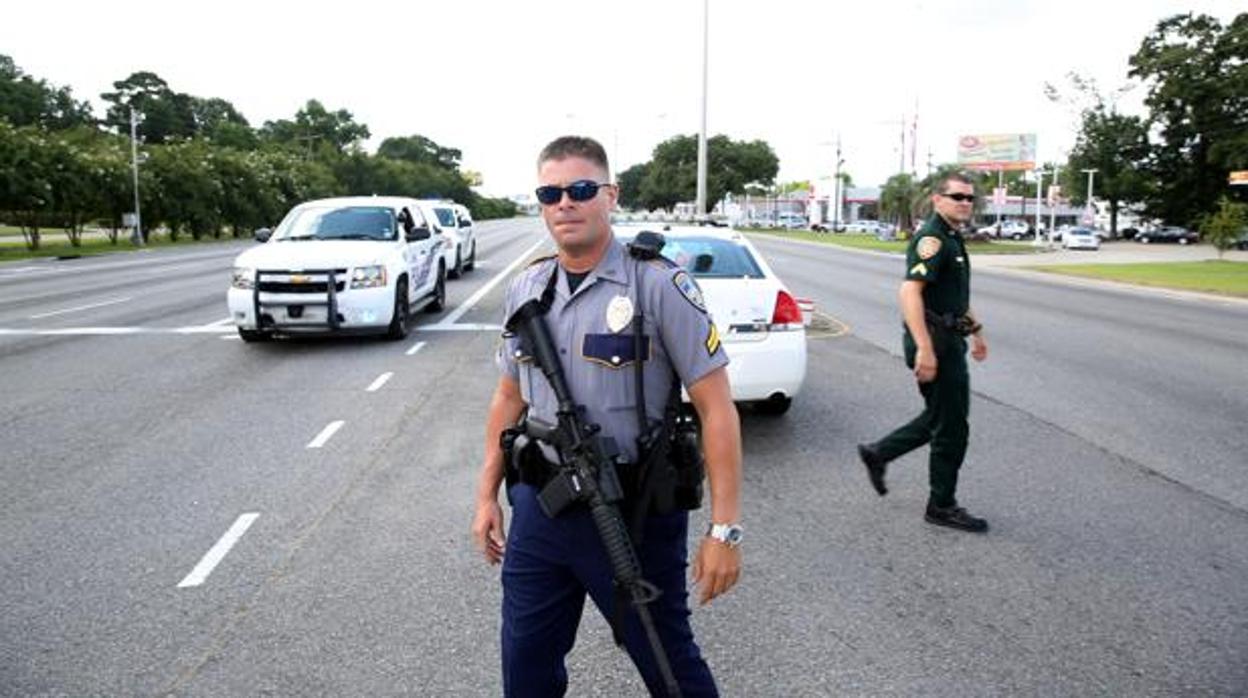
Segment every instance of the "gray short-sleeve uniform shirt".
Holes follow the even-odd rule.
[[[647,418],[661,421],[674,374],[687,387],[729,361],[697,286],[687,271],[664,260],[640,261],[631,257],[624,246],[614,239],[598,265],[571,295],[564,271],[552,257],[527,267],[511,283],[505,296],[504,321],[524,302],[541,297],[552,272],[558,268],[556,292],[546,320],[575,403],[586,406],[586,419],[601,426],[605,435],[614,437],[622,452],[635,461],[637,426],[632,315],[624,326],[619,328],[620,297],[644,311],[643,362]],[[557,403],[548,382],[517,337],[504,334],[498,357],[499,371],[517,381],[531,417],[554,424]],[[615,322],[607,320],[613,302],[617,308]]]

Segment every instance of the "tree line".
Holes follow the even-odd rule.
[[[476,219],[513,216],[517,210],[510,200],[485,198],[472,191],[480,176],[460,169],[461,152],[420,135],[386,138],[372,155],[360,146],[372,133],[346,109],[331,110],[312,98],[290,119],[278,119],[254,128],[228,100],[177,93],[157,74],[143,70],[113,84],[113,90],[100,96],[108,105],[105,115],[97,119],[89,103],[76,99],[71,89],[25,74],[10,57],[0,55],[0,221],[20,226],[30,249],[39,249],[44,229],[62,229],[76,246],[86,226],[99,225],[116,244],[124,215],[134,209],[129,114],[139,112],[139,188],[144,236],[161,226],[173,240],[185,234],[194,238],[248,235],[252,228],[274,225],[286,211],[301,201],[330,196],[379,194],[452,199],[469,207]]]

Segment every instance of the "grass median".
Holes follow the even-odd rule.
[[[821,233],[812,231],[798,230],[747,229],[742,232],[814,242],[852,248],[901,253],[905,252],[908,243],[904,240],[884,241],[868,234],[840,233]],[[966,248],[973,254],[1033,254],[1039,251],[1028,242],[998,241],[969,241]]]
[[[1025,268],[1049,273],[1104,280],[1147,286],[1193,291],[1248,298],[1248,262],[1221,260],[1205,261],[1107,264],[1051,265],[1030,266]]]
[[[115,245],[105,236],[84,236],[79,246],[70,245],[66,236],[58,231],[50,234],[44,233],[39,250],[28,250],[22,237],[0,236],[0,262],[53,257],[61,258],[132,252],[140,249],[131,244],[124,232]],[[171,241],[166,234],[154,233],[150,237],[145,248],[160,248],[210,244],[233,241],[233,238],[223,237],[219,239],[207,238],[197,241],[188,235],[181,235],[177,241]]]

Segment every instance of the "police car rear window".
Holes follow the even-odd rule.
[[[714,238],[682,237],[678,239],[669,238],[663,249],[662,254],[688,270],[696,278],[763,278],[764,274],[749,250],[744,246],[730,241]]]

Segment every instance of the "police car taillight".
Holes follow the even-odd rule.
[[[774,331],[781,330],[794,330],[803,328],[803,320],[801,311],[795,299],[785,291],[781,290],[777,293],[777,297],[771,321],[770,329]]]

